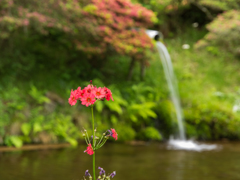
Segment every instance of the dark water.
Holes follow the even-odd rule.
[[[118,144],[107,144],[104,147],[97,151],[96,158],[97,167],[101,166],[109,173],[116,169],[117,175],[112,179],[119,180],[240,180],[240,143],[231,143],[221,144],[222,148],[218,150],[199,152],[184,151],[168,150],[167,149],[165,144],[151,144],[144,146],[134,146],[123,144]],[[34,151],[14,152],[0,153],[0,180],[81,180],[86,169],[89,169],[92,173],[92,157],[84,153],[85,146],[80,146],[79,148],[73,149],[50,150]]]

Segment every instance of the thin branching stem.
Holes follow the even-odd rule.
[[[95,144],[94,146],[95,142],[95,137],[94,122],[93,108],[93,104],[91,107],[92,115],[92,124],[93,138],[93,144],[94,148],[93,146],[94,151],[93,158],[93,180],[96,180],[95,175],[95,153],[96,155]]]

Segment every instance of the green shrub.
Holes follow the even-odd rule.
[[[132,127],[128,125],[122,124],[118,125],[117,124],[116,128],[115,128],[118,133],[118,140],[121,141],[130,141],[135,139],[136,133]]]
[[[207,25],[207,29],[209,30],[209,33],[201,40],[196,43],[195,46],[196,49],[206,48],[207,50],[215,55],[219,54],[219,52],[216,48],[215,46],[219,47],[222,49],[220,50],[228,51],[236,55],[236,56],[240,56],[240,35],[239,37],[240,31],[240,11],[235,10],[231,10],[219,15],[218,16],[214,21]]]
[[[205,140],[226,138],[231,139],[236,139],[240,137],[240,134],[238,128],[237,130],[237,126],[240,126],[239,116],[236,114],[232,112],[232,108],[227,106],[226,100],[221,100],[221,101],[212,99],[212,100],[208,102],[205,104],[199,104],[193,103],[192,106],[184,109],[184,113],[186,122],[186,129],[188,137],[196,137],[199,139],[203,139]]]
[[[158,141],[162,139],[162,137],[158,130],[156,128],[152,127],[146,127],[146,128],[139,132],[137,136],[139,138],[137,139],[146,140],[158,140]]]

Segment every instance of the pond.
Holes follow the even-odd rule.
[[[108,143],[104,147],[97,151],[96,158],[97,167],[100,166],[104,168],[108,174],[115,170],[117,174],[113,179],[118,180],[204,180],[235,180],[240,179],[240,143],[225,143],[217,144],[222,147],[215,150],[198,152],[194,151],[172,150],[167,149],[167,145],[163,143],[151,143],[144,145],[134,145],[112,143]],[[13,152],[8,152],[0,153],[0,179],[3,180],[82,180],[84,173],[87,168],[92,172],[92,157],[83,152],[86,147],[82,145],[77,148],[69,148],[54,150],[29,151]]]

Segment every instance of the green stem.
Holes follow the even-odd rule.
[[[89,139],[87,131],[86,132],[86,139],[85,140],[87,141],[87,145],[90,144],[91,144],[90,139]]]
[[[97,146],[101,143],[104,136],[103,134],[97,145],[95,146]]]
[[[105,143],[106,143],[107,139],[104,139],[102,143],[100,145],[99,144],[97,149],[101,148]]]
[[[94,145],[95,143],[95,137],[94,122],[93,108],[93,104],[91,107],[92,115],[92,123],[93,137],[93,146],[96,146]],[[95,175],[95,156],[96,150],[95,152],[95,147],[92,148],[94,148],[93,161],[93,180],[96,180]]]

